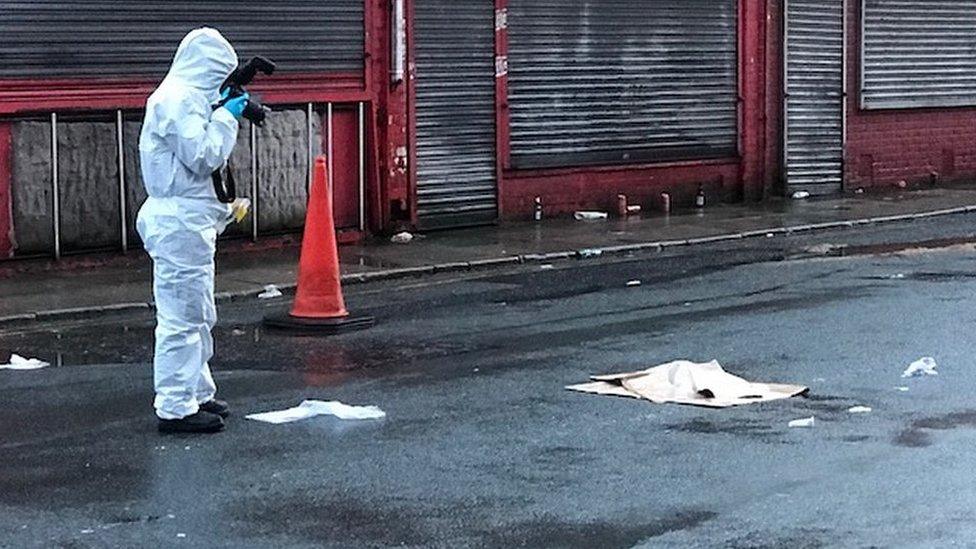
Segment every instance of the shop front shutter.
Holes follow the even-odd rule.
[[[976,106],[976,0],[863,0],[862,87],[861,99],[863,107],[870,109],[888,109],[934,107]]]
[[[415,95],[417,209],[420,227],[428,229],[493,223],[497,216],[495,122],[495,4],[489,0],[417,0],[414,7]]]
[[[511,145],[511,162],[514,168],[537,168],[736,156],[737,152],[737,8],[735,0],[647,0],[636,4],[628,0],[509,0],[509,90]]]
[[[787,191],[791,193],[801,191],[819,195],[841,192],[843,179],[844,107],[844,0],[785,0],[786,22],[786,42],[784,50],[786,57],[786,129],[785,150]]]
[[[261,54],[276,61],[281,72],[362,72],[364,51],[364,0],[285,0],[269,2],[226,0],[188,1],[141,0],[137,1],[23,0],[19,1],[0,1],[0,79],[135,76],[160,77],[166,73],[178,43],[188,31],[201,26],[211,26],[220,30],[235,47],[242,58]]]

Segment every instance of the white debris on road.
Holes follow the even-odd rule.
[[[829,254],[837,250],[841,249],[845,246],[826,243],[816,245],[808,247],[804,250],[807,254],[825,255]]]
[[[596,220],[603,220],[608,219],[608,213],[604,212],[592,211],[578,211],[574,213],[574,218],[579,221]]]
[[[895,389],[900,392],[909,392],[910,388],[906,386],[899,386],[901,387],[896,387]]]
[[[257,297],[260,299],[271,299],[279,297],[283,295],[279,288],[273,284],[269,284],[264,287],[264,292],[260,293]]]
[[[603,251],[599,249],[580,249],[577,253],[580,258],[588,258],[599,257],[603,255]]]
[[[811,428],[815,426],[815,417],[811,417],[807,418],[799,419],[788,422],[788,428]]]
[[[805,199],[810,197],[811,195],[809,192],[805,191],[798,191],[792,194],[792,198],[796,200],[800,200]]]
[[[628,287],[637,287],[641,286],[642,282],[641,280],[631,280],[626,283],[627,288]]]
[[[397,244],[407,244],[413,241],[415,237],[412,233],[404,231],[396,234],[391,237],[391,242]]]
[[[7,364],[0,364],[0,370],[4,369],[21,371],[41,369],[50,366],[50,363],[34,358],[25,358],[16,354],[12,354]]]
[[[331,401],[305,400],[298,406],[288,409],[247,415],[246,419],[275,424],[280,424],[298,421],[321,415],[331,415],[344,420],[357,420],[380,419],[387,417],[384,411],[375,406],[350,406],[338,401]]]
[[[848,412],[854,414],[863,414],[872,412],[872,408],[864,406],[854,406],[850,408],[849,407]]]
[[[936,370],[938,366],[934,358],[930,357],[924,357],[912,363],[902,374],[902,378],[929,376],[935,376],[939,374]]]

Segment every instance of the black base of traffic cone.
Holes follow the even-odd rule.
[[[333,335],[371,328],[375,322],[372,316],[362,315],[333,318],[315,318],[297,317],[287,313],[279,313],[266,316],[263,324],[268,327],[300,334],[317,335]]]

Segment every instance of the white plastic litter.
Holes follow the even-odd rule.
[[[9,360],[9,363],[0,365],[0,370],[6,369],[11,370],[25,371],[28,370],[36,370],[50,366],[50,363],[33,358],[27,359],[16,354],[12,354]]]
[[[902,386],[900,387],[896,387],[896,390],[900,392],[909,392],[910,388],[906,386]]]
[[[574,218],[579,221],[588,220],[603,220],[608,219],[608,213],[604,212],[592,211],[578,211],[574,213]]]
[[[598,257],[602,256],[603,251],[599,249],[581,249],[576,253],[582,258],[589,258]]]
[[[805,191],[798,191],[792,194],[792,198],[798,200],[809,198],[811,196],[809,192]]]
[[[284,410],[246,415],[246,419],[275,424],[280,424],[298,421],[321,415],[331,415],[344,420],[357,420],[380,419],[386,417],[385,412],[375,406],[350,406],[338,401],[305,400],[298,406]]]
[[[626,286],[629,287],[637,287],[641,286],[642,282],[641,280],[631,280],[627,282]]]
[[[934,376],[939,374],[936,370],[938,366],[934,358],[930,357],[924,357],[912,363],[904,372],[901,377],[905,378],[927,376]]]
[[[391,242],[398,244],[406,244],[411,242],[415,239],[414,235],[408,232],[404,231],[396,234],[391,237]]]
[[[265,291],[259,294],[257,298],[264,299],[270,299],[280,297],[283,295],[277,286],[272,284],[264,286]]]
[[[788,427],[793,428],[811,428],[815,426],[815,417],[810,417],[808,418],[798,419],[789,422]]]
[[[827,243],[807,247],[804,251],[809,254],[824,255],[830,254],[836,250],[843,248],[843,246],[836,245]]]
[[[544,264],[540,266],[540,270],[550,270],[554,269],[554,265],[550,264]]]
[[[872,408],[864,406],[854,406],[850,408],[849,407],[848,412],[854,414],[863,414],[872,412]]]

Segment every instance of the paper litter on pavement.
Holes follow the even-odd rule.
[[[279,288],[273,284],[268,285],[264,286],[264,292],[258,294],[258,298],[263,299],[271,299],[279,297],[283,295]]]
[[[606,212],[594,211],[578,211],[574,213],[574,218],[579,221],[588,220],[603,220],[608,219],[608,215]]]
[[[6,369],[13,370],[34,370],[44,368],[50,366],[50,363],[33,358],[27,359],[16,354],[12,354],[8,364],[0,364],[0,370]]]
[[[854,406],[850,408],[849,407],[848,412],[854,414],[861,414],[870,413],[873,411],[871,407],[863,406]]]
[[[673,403],[718,408],[789,398],[802,394],[808,390],[806,386],[769,383],[754,383],[726,372],[717,361],[702,364],[681,360],[668,363],[641,371],[603,376],[591,376],[592,382],[565,387],[569,390],[593,394],[645,399],[655,403]]]
[[[810,428],[814,427],[816,422],[815,417],[809,417],[807,418],[799,419],[791,421],[787,424],[789,428]]]
[[[386,417],[385,412],[375,406],[350,406],[338,401],[305,400],[298,406],[283,410],[252,414],[245,416],[249,419],[274,424],[280,424],[298,421],[321,415],[331,415],[344,420],[355,420],[378,419]]]
[[[925,376],[934,376],[939,374],[936,370],[938,366],[934,358],[926,357],[913,362],[902,374],[902,378]]]

